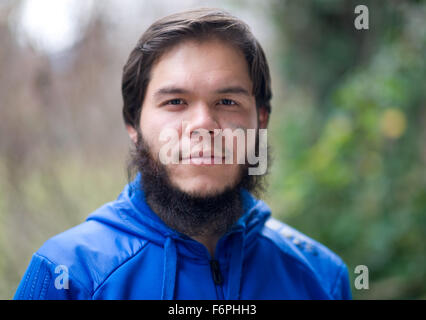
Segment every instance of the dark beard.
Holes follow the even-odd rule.
[[[152,156],[149,146],[143,138],[139,129],[138,132],[138,141],[130,156],[128,167],[128,178],[130,182],[138,171],[142,176],[141,183],[147,203],[163,222],[173,229],[178,231],[190,237],[222,235],[227,232],[243,213],[240,190],[244,188],[258,197],[265,189],[264,176],[248,175],[248,169],[250,165],[240,165],[240,173],[236,183],[232,186],[228,186],[225,190],[218,194],[205,196],[183,192],[172,184],[168,174],[166,166]]]

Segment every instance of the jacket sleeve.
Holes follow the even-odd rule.
[[[82,286],[74,279],[69,275],[67,267],[62,265],[56,265],[44,257],[35,253],[32,258],[30,263],[18,287],[13,299],[18,300],[65,300],[88,299],[92,299],[89,291]]]
[[[351,288],[350,283],[348,270],[346,265],[342,264],[332,293],[335,300],[351,300],[352,298]]]

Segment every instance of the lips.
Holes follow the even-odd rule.
[[[212,155],[213,156],[203,156],[202,152],[198,153],[200,154],[195,154],[190,156],[190,157],[183,158],[182,160],[187,160],[182,162],[192,164],[199,165],[203,164],[204,165],[208,165],[221,164],[225,163],[225,158],[224,156],[216,157]]]
[[[214,155],[214,151],[209,152],[211,153],[206,152],[206,156],[205,157],[203,151],[199,151],[192,154],[188,157],[181,158],[181,160],[194,159],[212,159],[216,158],[221,159],[225,159],[225,153],[223,152],[219,153],[221,154],[221,156],[216,156]],[[216,152],[218,153],[220,152]]]

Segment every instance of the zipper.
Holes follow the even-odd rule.
[[[218,298],[221,300],[224,300],[223,287],[222,288],[223,281],[223,277],[220,271],[219,263],[217,259],[212,259],[211,261],[210,259],[210,264],[213,280]]]

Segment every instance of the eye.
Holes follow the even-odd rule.
[[[229,99],[221,99],[220,102],[220,104],[227,105],[236,105],[238,104],[234,101]]]
[[[174,99],[166,101],[165,105],[166,104],[167,105],[180,105],[184,103],[185,102],[181,99]]]

